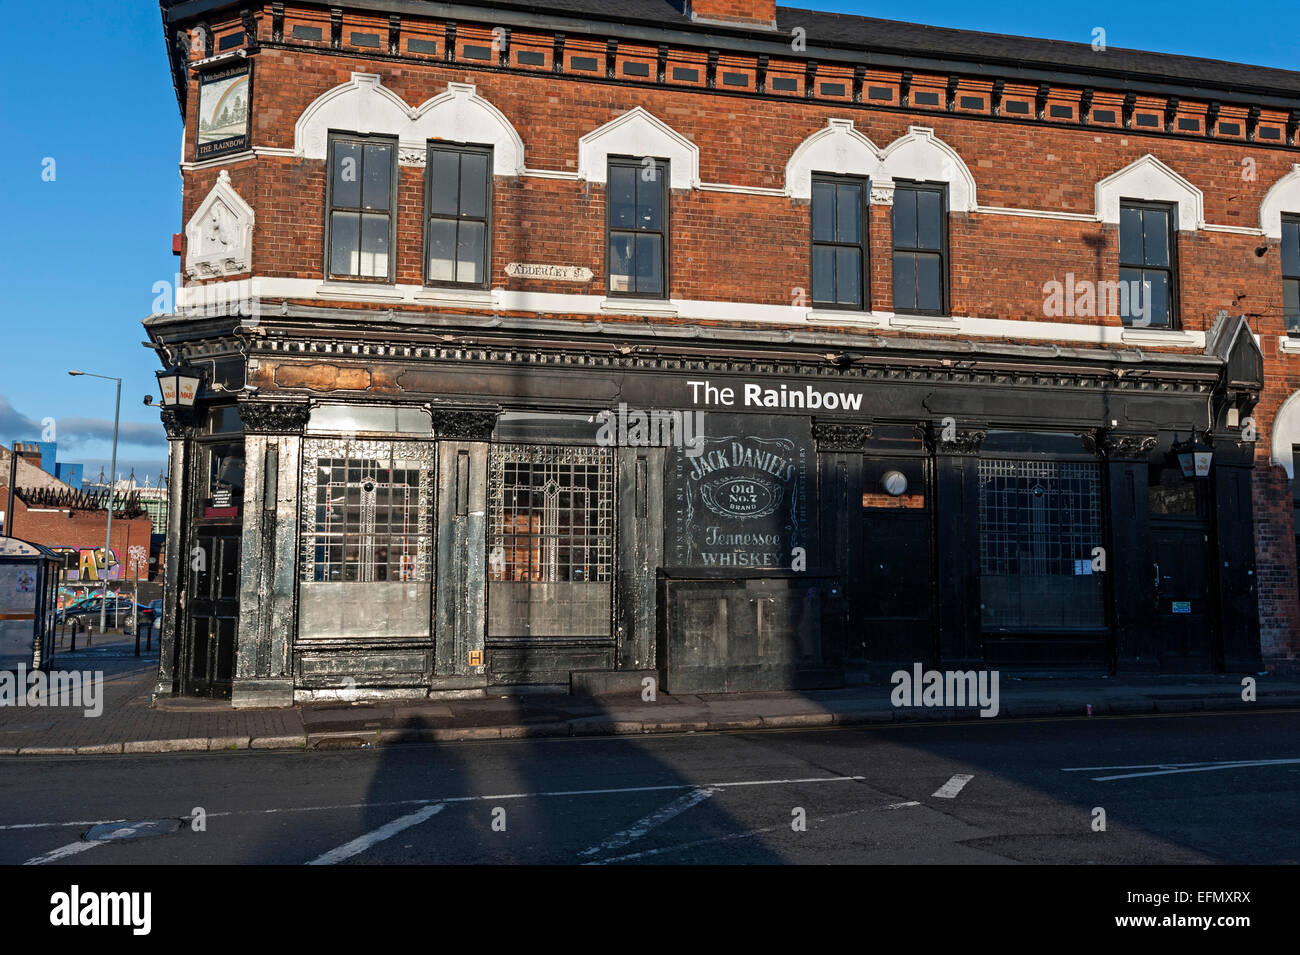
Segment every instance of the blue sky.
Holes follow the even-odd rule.
[[[42,418],[56,419],[62,461],[86,461],[88,477],[109,459],[114,383],[65,375],[70,367],[124,378],[119,471],[158,474],[167,453],[157,411],[142,405],[143,395],[156,392],[156,358],[140,344],[146,338],[139,321],[151,311],[155,282],[173,282],[179,260],[171,254],[171,234],[181,231],[179,157],[181,126],[166,60],[159,8],[146,0],[120,0],[111,4],[69,0],[54,7],[38,4],[15,5],[9,12],[9,34],[28,39],[7,46],[0,68],[5,92],[1,101],[0,210],[8,227],[0,231],[0,285],[3,289],[4,352],[0,357],[0,440],[38,439]],[[1106,29],[1107,44],[1300,70],[1300,4],[1278,0],[1239,0],[1229,6],[1204,0],[1148,0],[1144,3],[1101,0],[1083,5],[1004,0],[935,0],[919,8],[856,0],[805,0],[791,5],[1002,33],[1091,42],[1095,26]],[[41,179],[46,158],[54,159],[54,181]]]

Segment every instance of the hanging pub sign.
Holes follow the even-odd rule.
[[[670,449],[667,458],[669,502],[667,520],[667,563],[680,568],[785,572],[805,571],[810,559],[814,516],[810,512],[810,489],[816,457],[808,418],[791,416],[722,415],[706,413],[703,451],[693,455],[685,448]]]
[[[199,102],[196,141],[196,161],[249,149],[251,116],[251,64],[243,62],[201,74],[199,82]]]

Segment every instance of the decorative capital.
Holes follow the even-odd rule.
[[[161,412],[161,421],[166,432],[169,440],[179,440],[193,436],[194,430],[193,414],[189,409],[173,408],[163,408]]]
[[[247,432],[278,433],[301,434],[306,426],[311,410],[307,402],[239,401],[238,412]]]
[[[457,440],[489,441],[498,416],[498,410],[442,410],[434,409],[432,413],[434,434],[440,439]]]
[[[869,426],[814,422],[813,433],[819,451],[844,451],[853,452],[865,450],[873,434],[873,429]]]
[[[892,206],[894,198],[895,185],[892,181],[887,183],[872,182],[870,186],[870,204],[877,205]]]
[[[1107,432],[1102,439],[1102,451],[1109,460],[1139,460],[1147,457],[1158,441],[1155,435],[1112,432]]]
[[[953,455],[977,455],[983,442],[987,435],[987,431],[980,429],[956,429],[951,431],[941,428],[937,428],[934,433],[933,444],[936,454]]]

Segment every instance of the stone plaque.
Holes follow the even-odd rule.
[[[584,283],[590,282],[594,274],[590,268],[575,266],[518,263],[509,263],[506,267],[506,274],[513,278],[550,280],[563,282]]]
[[[665,564],[682,568],[783,572],[802,571],[810,562],[815,517],[812,499],[816,459],[808,417],[729,415],[706,413],[703,451],[693,456],[687,448],[671,448],[667,455],[666,547]],[[795,548],[803,548],[804,560],[798,560]]]

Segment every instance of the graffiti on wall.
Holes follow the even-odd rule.
[[[115,551],[108,550],[108,560],[105,562],[105,551],[103,547],[84,547],[52,545],[50,549],[61,555],[75,555],[68,565],[64,575],[65,581],[97,581],[102,579],[115,580],[122,579],[122,566]]]

